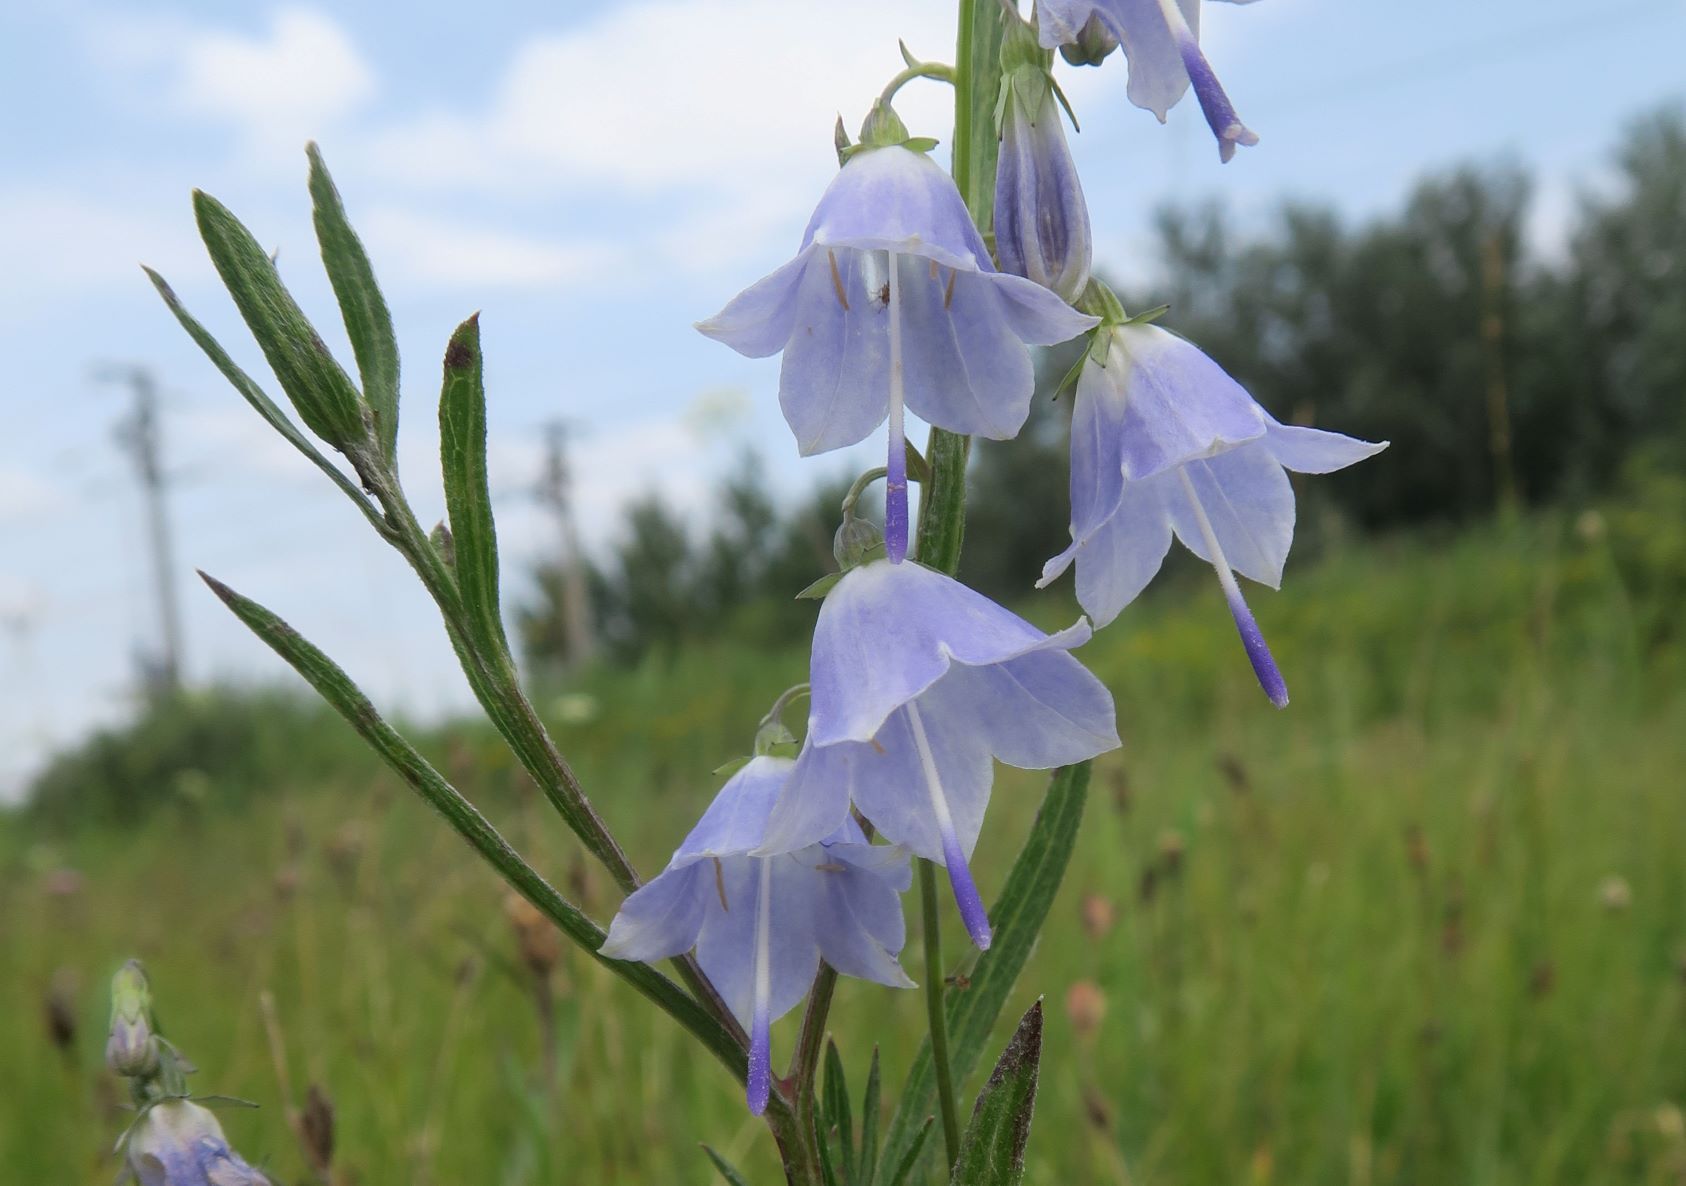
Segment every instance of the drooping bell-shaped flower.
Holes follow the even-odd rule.
[[[1065,137],[1061,112],[1045,53],[1036,46],[1034,35],[1015,21],[1007,33],[1016,63],[1005,73],[999,116],[1000,148],[994,207],[996,250],[1003,271],[1026,277],[1075,304],[1088,282],[1092,255],[1092,240],[1089,216],[1076,166]]]
[[[700,966],[751,1037],[747,1090],[748,1104],[757,1115],[765,1109],[770,1089],[770,1025],[802,1001],[823,960],[840,973],[900,988],[913,986],[896,960],[906,938],[900,896],[910,885],[909,858],[899,847],[869,844],[854,819],[844,818],[820,838],[775,855],[758,855],[770,811],[796,764],[789,758],[756,756],[727,782],[661,874],[626,898],[599,953],[616,959],[652,961],[695,949]]]
[[[124,1144],[125,1171],[142,1186],[272,1186],[271,1179],[253,1168],[231,1149],[217,1119],[209,1110],[186,1099],[169,1099],[149,1105],[126,1136]]]
[[[1036,6],[1041,44],[1047,48],[1080,43],[1087,21],[1096,16],[1121,41],[1129,67],[1128,96],[1134,104],[1154,112],[1163,123],[1169,110],[1192,85],[1207,122],[1217,138],[1222,160],[1231,160],[1238,145],[1253,146],[1259,137],[1244,125],[1199,47],[1200,0],[1039,0]]]
[[[1030,770],[1073,764],[1119,746],[1114,706],[1108,689],[1067,652],[1090,637],[1085,620],[1051,636],[954,580],[917,564],[876,561],[848,571],[825,598],[819,615],[811,659],[811,702],[806,744],[770,818],[762,851],[797,850],[847,822],[852,802],[884,837],[946,867],[963,920],[978,947],[990,945],[989,922],[968,866],[992,789],[993,759]]]
[[[734,298],[716,315],[698,324],[698,330],[753,358],[781,352],[780,405],[804,456],[856,444],[889,419],[886,495],[886,547],[893,560],[906,555],[907,517],[903,408],[951,432],[1006,439],[1016,436],[1027,416],[1035,380],[1027,346],[1062,343],[1094,324],[1047,290],[1021,277],[996,271],[953,181],[930,159],[887,107],[876,107],[856,147],[819,202],[793,259]]]
[[[144,971],[138,961],[130,960],[114,975],[112,983],[112,1004],[105,1057],[108,1067],[116,1074],[127,1077],[146,1078],[156,1075],[160,1067],[160,1052],[153,1018],[150,988]]]
[[[1285,470],[1325,474],[1353,464],[1387,447],[1330,432],[1280,424],[1208,356],[1180,337],[1151,324],[1112,325],[1085,361],[1078,383],[1071,432],[1071,546],[1046,564],[1038,587],[1048,585],[1075,561],[1078,600],[1097,625],[1107,625],[1144,589],[1161,567],[1173,536],[1214,567],[1261,688],[1279,708],[1287,704],[1287,688],[1235,579],[1235,573],[1278,588],[1295,527],[1295,496]]]

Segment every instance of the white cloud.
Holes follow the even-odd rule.
[[[220,30],[190,32],[167,51],[173,54],[171,96],[184,111],[209,119],[233,123],[247,133],[258,147],[283,146],[292,149],[355,110],[375,89],[374,73],[344,30],[328,16],[308,8],[286,7],[274,11],[267,33],[256,37]]]
[[[798,0],[658,0],[615,8],[576,30],[531,38],[518,49],[492,101],[481,111],[436,111],[392,130],[377,141],[377,157],[385,167],[416,182],[546,191],[611,188],[645,195],[694,186],[739,196],[774,189],[811,200],[812,182],[835,168],[829,132],[841,106],[848,123],[858,123],[872,97],[901,64],[894,47],[898,33],[917,51],[938,59],[951,56],[952,18],[937,5],[912,7],[889,0],[868,0],[841,8]],[[947,137],[950,96],[938,85],[917,82],[904,91],[897,107],[915,130]]]
[[[601,244],[555,242],[388,206],[374,209],[358,219],[376,257],[389,262],[395,281],[409,285],[435,285],[448,288],[523,287],[552,287],[607,273],[616,253]]]
[[[37,305],[43,297],[79,293],[116,286],[128,286],[139,293],[147,286],[136,261],[144,260],[161,268],[198,255],[187,213],[174,220],[149,217],[146,212],[65,187],[34,186],[0,191],[0,274],[15,283],[0,284],[0,312]]]

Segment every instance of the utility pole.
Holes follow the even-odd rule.
[[[557,418],[546,425],[546,463],[539,490],[539,499],[551,509],[558,522],[561,547],[558,564],[559,592],[565,653],[563,668],[576,668],[590,661],[596,650],[596,640],[592,627],[583,553],[580,544],[572,496],[572,473],[567,460],[568,423]]]
[[[142,688],[150,694],[169,695],[180,690],[182,667],[182,627],[174,567],[174,556],[166,504],[168,479],[163,466],[157,390],[152,371],[136,364],[102,366],[96,376],[99,380],[126,385],[134,397],[131,411],[116,425],[115,440],[133,461],[142,491],[159,627],[159,650],[150,654],[142,653],[139,663]]]

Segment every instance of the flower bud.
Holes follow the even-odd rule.
[[[1072,66],[1099,66],[1109,54],[1118,48],[1119,42],[1109,29],[1101,22],[1097,13],[1091,13],[1074,40],[1060,45],[1059,50],[1063,58]]]
[[[861,564],[870,552],[883,544],[882,531],[870,520],[848,513],[844,517],[834,536],[834,556],[841,571],[847,571]]]
[[[996,183],[994,220],[997,254],[1003,271],[1033,280],[1072,303],[1088,284],[1092,252],[1090,220],[1077,171],[1066,141],[1052,78],[1040,67],[1028,65],[1017,67],[1004,81],[1000,120],[1001,145]]]
[[[150,991],[144,972],[138,961],[130,960],[114,976],[112,984],[112,1008],[106,1054],[107,1065],[115,1074],[142,1079],[155,1075],[159,1069],[159,1053],[153,1027]]]
[[[269,1178],[249,1166],[228,1144],[217,1118],[204,1107],[184,1099],[170,1099],[149,1106],[127,1135],[124,1152],[127,1171],[143,1186],[197,1186],[208,1182],[223,1186],[272,1186]]]

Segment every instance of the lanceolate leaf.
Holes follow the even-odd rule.
[[[721,1155],[705,1143],[702,1148],[721,1177],[730,1186],[748,1186],[747,1181],[739,1171]]]
[[[878,1151],[878,1128],[881,1084],[879,1050],[875,1043],[873,1049],[863,1105],[861,1126],[862,1132],[858,1186],[871,1186],[875,1176]]]
[[[1023,1018],[977,1100],[973,1115],[962,1140],[961,1151],[950,1181],[957,1186],[1018,1186],[1024,1176],[1024,1157],[1036,1095],[1043,1026],[1042,1004],[1039,999]]]
[[[606,934],[525,862],[486,819],[380,716],[375,707],[341,668],[272,612],[201,572],[208,586],[247,627],[288,662],[362,737],[511,886],[549,918],[565,934],[595,955]],[[647,964],[596,957],[605,966],[678,1021],[741,1080],[744,1074],[744,1051],[725,1029],[675,983]]]
[[[313,202],[315,228],[325,268],[337,298],[360,373],[364,396],[374,414],[377,438],[388,463],[394,462],[399,415],[399,353],[389,310],[377,284],[366,251],[347,218],[342,202],[315,142],[306,146],[310,164],[309,187]]]
[[[1085,806],[1090,767],[1088,762],[1056,771],[1034,825],[990,913],[994,937],[991,948],[980,956],[966,988],[949,988],[946,998],[946,1012],[952,1067],[957,1088],[977,1065],[994,1024],[1035,943],[1066,869]],[[879,1161],[880,1180],[893,1167],[899,1166],[935,1108],[935,1078],[928,1043],[918,1052],[886,1135]]]
[[[188,313],[171,287],[156,271],[143,265],[143,269],[179,323],[242,397],[285,439],[328,475],[372,520],[378,514],[359,488],[319,451],[282,410],[231,358],[211,334]]]
[[[886,1180],[889,1186],[909,1186],[915,1167],[926,1144],[935,1120],[935,1116],[927,1116],[914,1132],[910,1142],[898,1162],[892,1167]]]
[[[839,1151],[837,1161],[841,1182],[853,1186],[857,1179],[851,1108],[843,1065],[834,1042],[828,1040],[825,1057],[823,1110],[826,1133],[822,1133],[822,1139],[835,1141]]]
[[[219,201],[197,190],[193,199],[199,230],[217,271],[299,415],[314,433],[337,448],[348,449],[366,440],[359,393],[283,285],[271,259],[247,229]]]
[[[508,653],[500,608],[497,544],[488,483],[486,455],[486,411],[477,313],[459,326],[447,346],[439,413],[443,475],[458,582],[481,649],[488,656]]]

